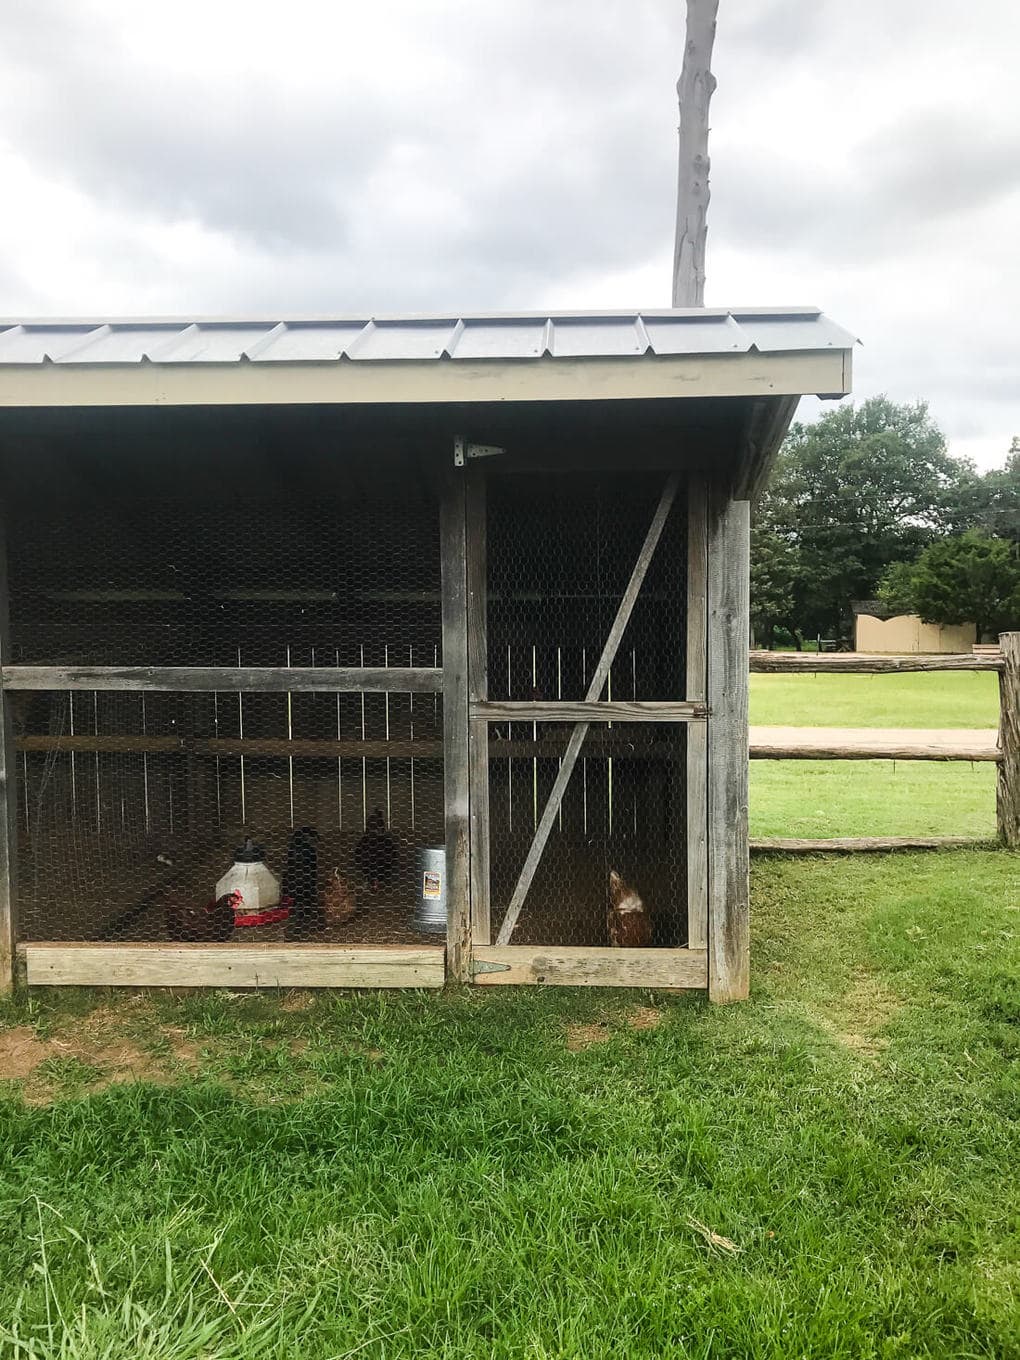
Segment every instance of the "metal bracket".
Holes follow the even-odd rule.
[[[462,438],[455,438],[454,443],[454,467],[463,467],[466,461],[503,455],[506,449],[498,446],[477,444],[467,441]]]
[[[471,965],[471,976],[483,973],[494,973],[510,971],[512,965],[495,962],[473,959]]]

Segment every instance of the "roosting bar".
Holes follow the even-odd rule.
[[[695,987],[725,1001],[747,995],[747,608],[749,509],[802,393],[836,397],[848,391],[851,338],[812,308],[768,311],[239,322],[0,323],[0,471],[5,540],[0,588],[0,797],[0,981],[9,987],[21,967],[29,984],[440,986],[446,977],[475,982]]]

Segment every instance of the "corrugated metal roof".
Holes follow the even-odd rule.
[[[851,349],[856,339],[813,307],[768,309],[697,309],[627,312],[480,314],[465,316],[308,317],[284,320],[155,318],[143,319],[0,321],[0,364],[124,365],[144,362],[167,364],[360,361],[499,360],[594,357],[615,358],[712,354],[775,353]]]

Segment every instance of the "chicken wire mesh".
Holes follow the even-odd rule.
[[[9,692],[18,753],[18,931],[22,940],[309,939],[380,943],[422,939],[413,921],[418,850],[443,843],[442,698],[434,693],[117,693],[89,692]],[[28,464],[4,468],[11,513],[8,534],[12,661],[34,665],[372,667],[442,666],[438,494],[428,470],[407,459],[396,467],[364,458],[345,461],[343,474],[310,487],[279,461],[234,483],[203,484],[190,456],[115,462],[84,451],[72,486],[53,494]],[[260,847],[282,895],[295,906],[288,920],[235,929],[217,888],[248,836]]]
[[[490,700],[584,700],[661,498],[665,480],[662,473],[495,477],[488,488],[488,671]],[[611,869],[640,897],[648,924],[647,945],[677,946],[687,939],[685,815],[686,734],[683,725],[599,722],[588,729],[509,943],[603,945],[610,943],[607,910]],[[495,940],[511,903],[517,904],[527,857],[566,756],[573,725],[535,720],[489,725],[490,911]],[[682,700],[685,696],[686,507],[681,494],[672,505],[600,697],[617,700]]]

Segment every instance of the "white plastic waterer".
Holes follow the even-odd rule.
[[[280,906],[281,883],[264,862],[262,847],[255,844],[251,837],[247,837],[243,845],[234,851],[234,861],[230,868],[216,884],[216,900],[228,894],[237,894],[234,909],[234,926],[256,926],[286,919],[290,909]]]

